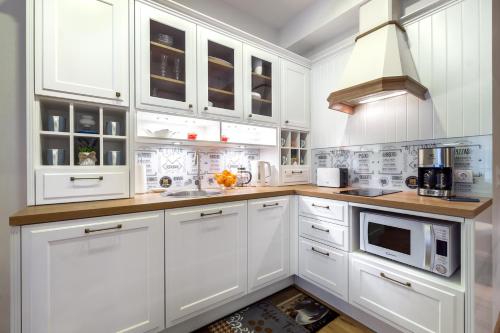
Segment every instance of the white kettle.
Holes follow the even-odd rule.
[[[252,180],[251,184],[255,186],[269,186],[271,183],[271,164],[266,161],[258,160],[256,161],[251,161],[250,164],[252,176]]]

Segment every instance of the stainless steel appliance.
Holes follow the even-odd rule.
[[[348,168],[317,168],[317,186],[332,187],[340,188],[341,187],[346,187],[348,184]]]
[[[399,215],[382,214],[369,212],[360,212],[360,246],[361,250],[397,261],[447,277],[451,276],[459,266],[460,260],[460,229],[458,223],[448,222],[422,218],[412,218]]]
[[[398,190],[386,190],[370,188],[359,188],[361,189],[356,189],[346,190],[340,191],[339,194],[370,197],[374,197],[402,192]]]
[[[453,171],[455,151],[455,147],[437,147],[435,148],[423,148],[419,149],[418,160],[418,194],[424,196],[447,197],[453,196]]]

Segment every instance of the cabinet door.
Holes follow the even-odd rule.
[[[141,3],[136,3],[136,40],[137,80],[138,108],[164,110],[164,108],[173,108],[184,112],[193,113],[196,106],[196,25],[192,23]]]
[[[245,294],[247,289],[247,211],[246,202],[235,202],[230,204],[210,205],[177,209],[167,210],[165,228],[166,308],[167,326],[174,324],[174,321],[185,316],[231,300]]]
[[[81,332],[135,332],[158,331],[164,328],[164,294],[163,237],[164,215],[163,211],[98,218],[22,227],[22,310],[23,332],[50,333]]]
[[[259,200],[252,200],[248,202],[248,277],[249,291],[253,291],[271,283],[289,276],[290,252],[290,223],[289,200],[288,196]]]
[[[121,105],[128,105],[129,68],[128,17],[128,0],[109,0],[105,1],[93,0],[42,0],[35,2],[36,26],[35,30],[36,74],[36,88],[38,94],[68,97],[64,94],[71,94],[73,98],[96,101]]]
[[[199,108],[201,113],[217,115],[235,118],[242,118],[243,113],[242,92],[242,43],[238,41],[226,36],[198,26],[198,96]]]
[[[372,261],[360,259],[357,255],[351,255],[350,262],[350,303],[385,320],[401,330],[421,333],[426,332],[445,333],[464,332],[464,298],[462,292],[453,291],[443,286],[436,286],[422,281],[404,272],[394,268],[397,264],[392,264],[392,268]]]
[[[281,73],[280,77],[281,87],[281,120],[282,126],[286,127],[309,128],[310,124],[310,70],[304,67],[282,59],[281,62]]]
[[[262,50],[252,47],[248,45],[244,45],[243,67],[244,75],[244,85],[243,89],[244,93],[244,102],[245,118],[251,120],[273,123],[278,123],[279,119],[279,110],[278,91],[279,83],[278,79],[279,71],[279,58]]]

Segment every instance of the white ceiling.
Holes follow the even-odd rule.
[[[258,18],[261,21],[276,29],[280,29],[285,26],[285,24],[309,6],[313,4],[317,0],[221,0],[224,2],[246,13],[251,16]]]

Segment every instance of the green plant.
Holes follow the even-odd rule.
[[[96,150],[97,140],[92,138],[78,138],[77,145],[78,151],[81,153],[86,153],[95,152]]]
[[[95,152],[95,147],[89,146],[81,146],[83,147],[79,147],[79,152],[82,153],[86,153]]]

